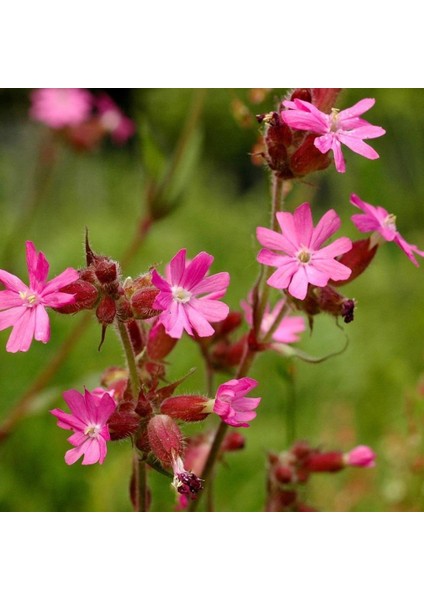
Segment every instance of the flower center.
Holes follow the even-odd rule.
[[[86,435],[92,438],[93,438],[97,437],[99,433],[101,428],[99,425],[94,424],[90,424],[85,428],[84,433],[84,435]]]
[[[27,291],[21,291],[20,290],[19,295],[26,307],[32,307],[38,304],[39,302],[39,298],[37,294],[29,290],[25,290]]]
[[[383,225],[389,229],[393,231],[396,231],[396,215],[392,214],[390,214],[386,216],[383,222]]]
[[[330,131],[333,132],[337,132],[339,129],[339,109],[333,108],[331,109],[330,120]]]
[[[310,262],[311,258],[312,255],[308,249],[304,248],[302,248],[296,255],[298,260],[302,263],[306,264]]]
[[[171,289],[174,300],[180,303],[186,303],[190,301],[192,295],[190,292],[179,286],[173,286]]]

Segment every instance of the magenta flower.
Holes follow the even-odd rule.
[[[414,254],[415,253],[423,257],[424,252],[418,249],[416,245],[411,245],[401,236],[396,227],[396,216],[388,213],[388,211],[382,207],[369,204],[360,199],[357,195],[352,194],[350,201],[353,205],[362,210],[364,214],[354,214],[351,219],[360,232],[375,232],[371,237],[371,247],[386,241],[393,241],[400,247],[414,265],[419,266]]]
[[[205,252],[201,252],[192,261],[186,261],[186,249],[182,249],[173,258],[167,268],[167,279],[162,278],[155,269],[152,273],[152,282],[160,291],[153,305],[154,309],[164,310],[157,319],[164,325],[167,334],[174,338],[181,338],[184,330],[190,335],[205,337],[212,335],[214,331],[210,323],[219,322],[227,317],[229,310],[228,306],[219,300],[225,293],[229,284],[229,273],[223,272],[210,276],[206,276],[214,258]]]
[[[257,239],[265,248],[260,251],[257,258],[258,262],[278,268],[267,281],[270,286],[279,289],[287,289],[293,297],[303,300],[306,296],[309,283],[315,286],[324,287],[330,279],[337,280],[348,280],[352,270],[334,259],[350,250],[352,246],[351,240],[346,237],[339,238],[325,247],[321,248],[322,244],[341,226],[341,220],[333,209],[327,211],[314,229],[311,211],[309,203],[304,203],[295,210],[293,215],[288,212],[279,212],[275,215],[282,230],[282,234],[263,227],[257,227]]]
[[[87,119],[91,111],[93,100],[91,95],[87,90],[71,88],[43,88],[32,91],[31,100],[30,116],[34,119],[41,122],[50,127],[57,129],[69,126],[79,125]]]
[[[125,143],[135,132],[135,126],[133,121],[126,116],[109,96],[103,93],[97,100],[97,105],[100,115],[100,121],[104,129],[110,133],[113,141],[119,144]]]
[[[60,292],[62,287],[78,279],[78,272],[70,267],[47,283],[49,264],[42,252],[37,254],[36,248],[32,242],[26,241],[26,256],[29,275],[29,287],[16,276],[0,269],[0,280],[8,289],[0,291],[0,331],[9,327],[13,327],[6,346],[7,352],[28,351],[33,339],[45,343],[49,342],[50,337],[49,319],[45,307],[57,308],[74,302],[74,295]]]
[[[344,461],[346,465],[351,466],[367,468],[375,467],[375,461],[376,455],[372,449],[367,446],[362,445],[356,447],[346,454],[344,456]]]
[[[57,425],[62,428],[75,431],[67,440],[76,448],[67,451],[65,455],[65,462],[69,465],[73,464],[84,454],[82,465],[89,465],[98,462],[102,465],[107,452],[106,442],[110,440],[110,435],[107,422],[115,410],[116,404],[111,395],[105,391],[101,396],[97,390],[95,394],[85,390],[83,395],[76,390],[67,390],[63,395],[66,402],[71,411],[71,415],[59,409],[49,411],[58,419]]]
[[[277,328],[272,335],[272,340],[285,344],[289,344],[299,341],[300,335],[305,329],[305,323],[303,317],[286,315],[282,319]],[[267,306],[264,313],[261,325],[261,334],[265,337],[272,327],[277,317],[285,305],[285,300],[282,299],[277,302],[272,310]],[[241,305],[245,313],[246,322],[251,326],[253,325],[253,316],[251,303],[242,300]]]
[[[249,398],[245,396],[257,385],[257,380],[245,377],[238,380],[233,379],[219,386],[217,391],[213,408],[213,412],[220,416],[223,422],[234,427],[248,427],[248,421],[252,420],[257,416],[255,411],[262,398]]]
[[[360,101],[353,106],[342,111],[333,108],[330,114],[323,113],[319,109],[309,102],[297,99],[283,102],[284,106],[288,109],[281,112],[281,117],[286,124],[292,128],[312,132],[320,135],[314,140],[314,145],[321,153],[325,154],[331,149],[334,155],[335,165],[338,172],[345,172],[345,163],[341,148],[342,143],[355,152],[369,159],[376,159],[380,157],[375,150],[362,140],[376,138],[385,134],[385,130],[378,126],[373,126],[359,116],[369,110],[375,103],[375,99],[369,98]]]
[[[174,475],[172,484],[176,491],[186,500],[182,500],[179,504],[179,508],[186,508],[188,504],[188,499],[194,499],[203,488],[203,480],[193,473],[185,468],[183,461],[180,456],[175,455],[172,461],[172,466]]]

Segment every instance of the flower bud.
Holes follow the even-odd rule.
[[[372,449],[366,446],[362,445],[356,447],[349,452],[344,455],[343,459],[345,465],[350,466],[361,467],[366,468],[370,468],[375,466],[375,461],[376,455]]]
[[[212,402],[206,397],[198,395],[182,395],[180,396],[170,397],[161,403],[160,408],[161,413],[169,416],[173,418],[188,422],[195,422],[204,420],[212,410],[213,400]]]
[[[96,257],[95,266],[94,270],[97,278],[101,284],[108,284],[113,282],[117,280],[118,274],[118,269],[116,261],[114,261],[106,257]]]
[[[113,323],[116,313],[116,305],[114,300],[108,296],[104,296],[101,301],[97,308],[96,313],[99,322],[103,325],[108,325]]]
[[[343,455],[341,452],[334,452],[322,453],[315,451],[309,455],[303,464],[304,469],[310,472],[336,472],[342,470],[345,466]]]
[[[317,136],[314,133],[306,137],[304,142],[300,146],[292,155],[290,158],[290,169],[294,177],[302,177],[312,172],[325,169],[331,164],[332,160],[329,152],[323,154],[315,147],[314,142]]]
[[[356,304],[353,299],[349,299],[341,295],[329,285],[328,285],[322,288],[316,288],[314,292],[317,299],[318,306],[320,310],[331,314],[335,316],[343,316],[345,324],[354,320],[354,311]]]
[[[153,360],[162,360],[172,351],[178,340],[170,337],[165,331],[164,326],[160,323],[156,322],[150,330],[147,343],[147,355]]]
[[[352,281],[358,277],[369,265],[373,259],[378,249],[378,244],[370,248],[370,241],[367,237],[367,239],[358,240],[353,242],[351,250],[350,250],[341,256],[337,258],[338,262],[350,268],[352,272],[348,279],[341,281],[330,281],[331,285],[339,287]]]
[[[116,305],[116,315],[118,320],[122,322],[126,322],[133,319],[133,314],[131,306],[129,301],[122,296],[118,301]]]
[[[225,437],[223,442],[221,446],[221,452],[229,452],[236,451],[244,449],[246,442],[245,437],[241,434],[237,432],[229,432]]]
[[[129,410],[121,410],[115,411],[109,419],[108,424],[111,440],[119,440],[132,435],[137,431],[140,421],[140,417],[131,409]],[[128,404],[125,408],[129,408]]]
[[[151,287],[142,289],[134,293],[134,294],[131,298],[131,306],[135,318],[140,319],[148,319],[156,316],[162,312],[163,310],[153,309],[153,304],[160,291],[152,285]]]
[[[183,444],[182,433],[173,419],[167,415],[160,414],[153,417],[149,422],[147,428],[148,439],[151,449],[157,458],[166,466],[171,466],[176,456],[180,456],[183,451]]]
[[[79,279],[67,285],[59,290],[63,293],[74,294],[74,302],[55,309],[58,312],[62,314],[72,314],[85,309],[93,309],[98,300],[99,293],[96,287],[95,287],[90,283],[81,279]]]

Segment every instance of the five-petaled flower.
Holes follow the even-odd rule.
[[[57,425],[62,428],[75,431],[67,440],[76,448],[67,451],[65,455],[65,462],[69,465],[73,464],[84,454],[82,465],[89,465],[98,462],[102,465],[107,452],[106,442],[110,440],[110,435],[107,422],[115,410],[116,404],[110,393],[106,392],[100,394],[98,389],[92,392],[85,390],[83,395],[76,390],[71,389],[63,393],[65,401],[70,409],[71,415],[58,408],[50,411],[58,420]]]
[[[386,241],[393,241],[400,247],[414,265],[419,266],[414,253],[424,258],[424,252],[418,249],[416,245],[411,245],[401,236],[396,227],[396,216],[389,213],[385,208],[378,206],[374,206],[363,201],[356,195],[352,193],[350,201],[353,205],[362,210],[364,214],[354,214],[351,219],[360,232],[374,232],[371,237],[371,242],[372,246],[378,245]]]
[[[334,258],[350,250],[352,246],[351,240],[346,237],[342,237],[322,248],[323,243],[341,226],[341,220],[333,209],[326,212],[315,228],[313,224],[311,210],[309,203],[304,203],[295,210],[293,215],[288,212],[277,212],[276,216],[281,229],[282,234],[263,227],[257,227],[257,239],[265,248],[260,251],[257,258],[258,262],[278,268],[266,281],[270,286],[279,289],[287,289],[292,296],[301,300],[305,299],[309,283],[315,286],[324,287],[330,279],[336,280],[347,280],[352,271]]]
[[[49,319],[45,307],[59,308],[74,301],[74,295],[60,292],[60,289],[78,279],[78,272],[72,268],[68,268],[62,273],[48,282],[49,263],[42,252],[37,253],[35,246],[32,242],[26,241],[26,255],[29,278],[29,287],[16,276],[6,271],[0,269],[0,281],[8,289],[0,291],[0,330],[13,327],[6,346],[7,352],[28,351],[33,339],[46,343],[50,338],[50,330]]]
[[[257,386],[257,381],[248,377],[244,377],[240,379],[233,379],[219,386],[217,390],[213,407],[213,412],[219,416],[227,424],[236,427],[249,427],[248,422],[254,419],[257,416],[255,410],[261,401],[261,397],[251,398],[246,396],[251,390]]]
[[[184,330],[190,335],[196,334],[200,337],[206,337],[211,335],[215,332],[210,323],[219,322],[227,317],[229,310],[228,306],[219,300],[226,292],[229,282],[229,273],[223,272],[210,276],[206,276],[214,258],[205,252],[201,252],[190,261],[186,261],[186,249],[181,249],[168,264],[166,280],[154,270],[152,274],[152,282],[160,291],[153,305],[154,309],[163,310],[158,319],[164,326],[167,334],[174,338],[181,338]]]
[[[34,119],[43,123],[51,128],[58,129],[68,126],[73,126],[80,125],[89,117],[93,103],[93,99],[90,93],[85,89],[71,88],[42,88],[33,91],[31,97],[31,103],[30,116]]]
[[[385,134],[385,130],[381,127],[372,125],[359,116],[369,110],[375,103],[375,99],[366,98],[347,109],[340,111],[333,108],[330,114],[323,113],[319,109],[309,102],[297,99],[283,102],[286,109],[281,112],[281,117],[288,126],[294,129],[309,131],[319,135],[314,141],[315,147],[324,154],[331,149],[334,155],[335,165],[338,172],[345,173],[345,162],[341,148],[342,143],[358,154],[370,159],[376,159],[380,157],[374,149],[362,140],[376,138]]]

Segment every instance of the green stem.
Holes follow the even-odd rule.
[[[289,383],[289,392],[287,400],[286,418],[287,432],[287,447],[290,447],[294,442],[296,438],[297,422],[297,398],[294,373],[292,365],[287,365],[287,371]]]
[[[137,401],[141,386],[139,375],[134,352],[125,322],[117,321],[117,327],[120,337],[125,354],[129,371],[131,388],[134,400]]]

